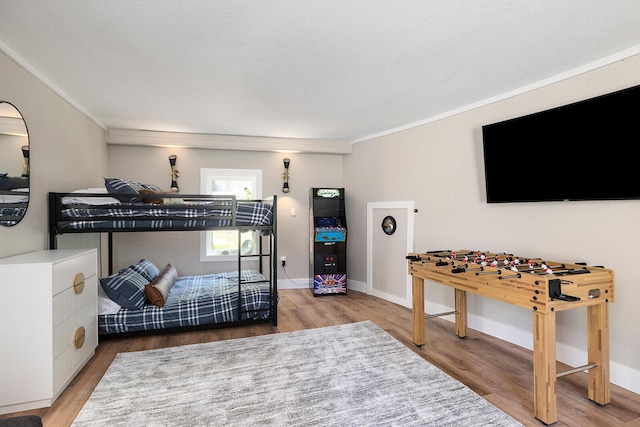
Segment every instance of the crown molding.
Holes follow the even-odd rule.
[[[265,137],[227,135],[157,131],[125,129],[109,129],[107,137],[107,144],[114,145],[148,146],[157,147],[176,147],[210,149],[227,150],[298,153],[333,154],[343,155],[352,153],[352,146],[350,142],[341,140]]]

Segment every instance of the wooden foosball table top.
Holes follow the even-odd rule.
[[[537,258],[520,257],[512,254],[464,250],[453,251],[445,250],[408,254],[408,271],[410,275],[502,301],[543,313],[605,303],[614,301],[614,271],[600,266],[588,266],[583,263],[571,263],[550,261]]]

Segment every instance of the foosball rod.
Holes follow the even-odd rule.
[[[452,311],[448,312],[444,312],[435,314],[425,314],[424,317],[426,319],[432,318],[445,316],[448,315],[458,314],[460,312],[458,311]]]
[[[594,368],[598,366],[596,363],[593,363],[589,364],[578,367],[568,370],[556,373],[556,378],[560,378],[560,377],[575,373],[581,372],[585,370],[588,370]]]
[[[472,256],[479,256],[485,252],[471,251],[462,253],[458,253],[455,251],[431,251],[426,253],[428,260],[432,255],[433,257],[446,258],[452,260],[456,260],[460,258]],[[491,254],[494,255],[509,255],[504,253],[502,254]]]
[[[496,269],[498,270],[493,270],[477,272],[475,274],[476,276],[485,275],[500,275],[502,274],[502,270],[500,269]]]
[[[530,272],[549,269],[560,268],[564,269],[566,266],[565,264],[551,265],[549,265],[543,262],[540,266],[535,266],[535,267],[528,264],[524,264],[514,265],[513,267],[517,268],[519,272],[520,271],[525,272]],[[542,265],[543,264],[547,267],[543,267]]]
[[[592,272],[588,269],[586,268],[582,268],[580,269],[572,269],[556,270],[550,269],[552,270],[552,274],[567,274],[571,275],[578,274],[587,274]],[[530,274],[539,275],[543,275],[547,273],[543,272],[534,272]]]
[[[453,262],[459,262],[471,265],[481,265],[486,266],[494,264],[499,264],[494,267],[506,265],[503,261],[509,259],[508,257],[495,259],[495,257],[491,258],[492,257],[487,257],[479,261],[478,256],[470,257],[465,255],[460,259],[456,256],[455,258],[447,257],[444,258]]]
[[[504,252],[500,253],[496,253],[489,251],[469,251],[461,253],[451,250],[438,250],[436,251],[428,251],[424,253],[428,258],[432,256],[437,257],[444,258],[457,259],[461,257],[474,255],[472,256],[483,256],[486,258],[494,258],[497,256],[500,260],[509,257],[520,258],[513,254]],[[535,259],[538,260],[542,260],[539,258],[525,258],[523,259],[531,260]]]

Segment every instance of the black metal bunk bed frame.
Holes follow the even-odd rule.
[[[129,232],[178,231],[233,230],[238,230],[238,252],[237,256],[238,276],[238,320],[231,324],[236,325],[257,322],[253,320],[241,320],[242,311],[241,290],[244,283],[240,280],[241,276],[243,258],[259,258],[259,272],[264,273],[264,259],[268,259],[269,274],[268,278],[270,293],[270,317],[262,321],[271,321],[272,325],[277,327],[277,305],[278,299],[277,280],[277,195],[263,200],[270,200],[272,207],[272,225],[237,225],[237,207],[239,203],[264,202],[261,200],[237,201],[235,196],[226,196],[159,194],[143,194],[145,199],[154,199],[177,198],[182,199],[184,203],[213,201],[230,209],[230,215],[212,215],[198,218],[209,220],[223,220],[230,221],[229,225],[196,227],[192,226],[146,226],[130,228],[97,227],[79,229],[59,227],[66,222],[77,221],[84,218],[69,218],[62,215],[62,211],[66,205],[62,203],[64,197],[77,197],[78,193],[71,193],[49,192],[49,249],[57,249],[57,236],[62,234],[81,233],[106,233],[108,237],[108,262],[109,274],[113,274],[113,233]],[[269,240],[267,251],[264,250],[263,235],[258,238],[259,244],[258,254],[241,254],[241,231],[253,231],[266,232]],[[230,324],[209,324],[197,326],[162,329],[153,331],[142,331],[117,334],[118,336],[168,332],[176,330],[194,330],[228,326]],[[94,209],[104,209],[105,205],[74,204],[74,206],[89,210]],[[81,197],[105,197],[104,193],[82,193]],[[136,216],[135,220],[158,220],[156,216]],[[89,220],[113,220],[112,217],[92,216]],[[162,220],[184,219],[184,217],[163,216]],[[177,204],[168,206],[184,208],[189,205]]]

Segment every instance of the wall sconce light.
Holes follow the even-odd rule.
[[[21,150],[24,158],[23,171],[22,177],[29,177],[30,172],[29,151],[29,145],[25,145],[21,147]]]
[[[177,178],[180,176],[180,172],[176,169],[176,162],[177,156],[175,155],[171,155],[167,158],[169,158],[169,162],[171,167],[171,186],[170,188],[172,192],[179,192],[179,188],[177,182]]]
[[[283,161],[285,170],[282,176],[284,180],[284,182],[282,190],[283,193],[288,193],[290,190],[288,181],[290,176],[289,173],[290,158],[284,158]]]

